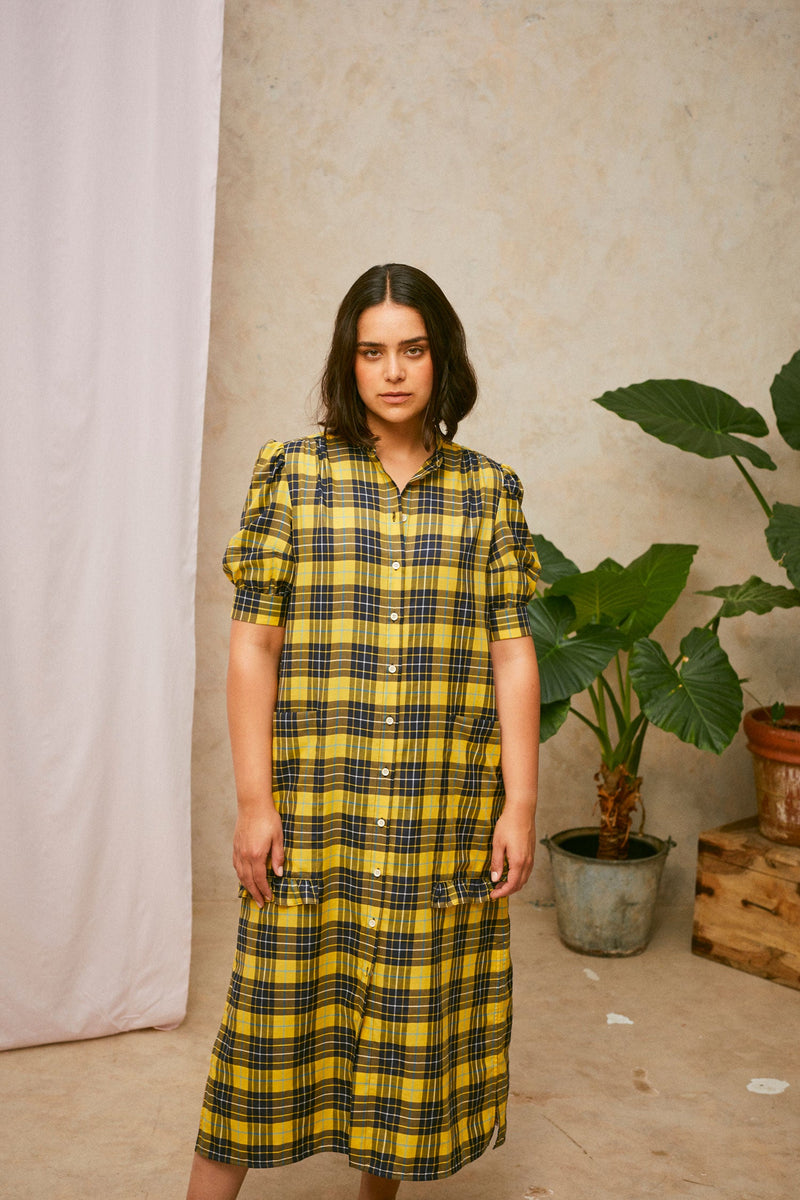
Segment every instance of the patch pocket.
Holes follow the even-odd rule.
[[[481,876],[465,876],[461,875],[445,879],[433,880],[431,894],[431,908],[445,908],[468,903],[482,903],[488,900],[495,885],[489,880]]]
[[[443,789],[442,817],[445,823],[440,843],[446,859],[438,865],[443,877],[476,876],[488,865],[494,826],[502,806],[502,784],[500,772],[500,738],[499,723],[493,714],[476,716],[457,715],[452,720],[446,754],[447,766]]]
[[[500,744],[499,723],[494,715],[471,716],[455,715],[450,726],[448,762],[451,786],[455,782],[458,791],[466,797],[471,798],[485,793],[487,784],[496,785],[500,759]]]
[[[324,842],[324,819],[319,790],[315,785],[317,774],[317,710],[276,709],[273,720],[273,791],[275,804],[282,821],[285,852],[284,869],[286,874],[277,883],[286,885],[290,879],[298,881],[316,878],[321,867],[321,855]],[[287,891],[287,904],[292,902]],[[293,903],[311,902],[300,899]]]
[[[308,789],[312,780],[317,746],[317,711],[313,710],[276,709],[273,718],[273,788],[278,795],[285,796]]]

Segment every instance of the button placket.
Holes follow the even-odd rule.
[[[386,527],[387,533],[382,568],[382,572],[388,616],[386,623],[384,693],[384,736],[381,740],[383,753],[377,767],[379,772],[376,790],[375,832],[372,860],[363,864],[373,878],[366,918],[367,927],[371,932],[379,929],[388,844],[387,817],[391,801],[392,778],[396,754],[399,710],[399,669],[402,619],[402,538],[400,534],[402,515],[398,507],[393,506]]]
[[[384,578],[387,588],[388,609],[386,673],[384,677],[385,706],[384,711],[386,757],[379,765],[381,787],[377,789],[379,808],[375,814],[376,830],[375,851],[370,869],[375,885],[382,888],[385,873],[388,844],[387,818],[391,802],[393,777],[397,754],[398,720],[400,709],[400,667],[401,657],[403,601],[403,565],[404,561],[403,530],[406,515],[399,504],[392,512],[387,531],[386,556],[384,560]]]
[[[389,527],[388,552],[388,570],[387,574],[389,613],[388,648],[385,683],[387,724],[391,715],[393,724],[398,710],[400,649],[402,633],[402,569],[403,563],[402,526],[403,510],[399,507],[392,512],[392,519]],[[398,523],[398,515],[402,519]]]

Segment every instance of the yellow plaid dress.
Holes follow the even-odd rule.
[[[511,972],[507,900],[489,901],[491,838],[504,801],[489,641],[529,634],[526,604],[533,592],[538,564],[521,508],[522,488],[512,471],[455,444],[442,442],[401,494],[371,450],[323,435],[262,448],[238,532],[228,546],[224,567],[236,586],[233,618],[287,627],[274,722],[274,791],[286,838],[285,874],[271,879],[275,899],[260,911],[244,890],[236,956],[225,1016],[213,1052],[197,1148],[207,1158],[259,1167],[285,1164],[322,1151],[345,1152],[354,1167],[383,1177],[424,1180],[450,1175],[504,1137],[511,1013]]]

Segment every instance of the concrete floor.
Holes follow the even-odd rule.
[[[512,900],[515,974],[515,1009],[508,1141],[450,1180],[401,1186],[405,1200],[530,1200],[552,1196],[560,1200],[643,1200],[647,1197],[691,1197],[708,1200],[798,1200],[800,1192],[800,993],[690,955],[691,911],[663,910],[652,944],[643,956],[622,961],[583,957],[564,949],[558,941],[553,908],[540,907],[524,892]],[[196,915],[194,964],[188,1020],[175,1032],[142,1031],[105,1039],[6,1052],[0,1061],[0,1196],[14,1200],[182,1200],[208,1061],[227,985],[237,908],[233,904],[199,904]],[[324,1155],[272,1172],[251,1172],[241,1193],[243,1200],[344,1200],[357,1194],[357,1178],[340,1156]],[[751,1079],[776,1078],[791,1085],[779,1095],[748,1091]],[[633,1024],[607,1022],[613,1012]]]

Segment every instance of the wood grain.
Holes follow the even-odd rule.
[[[758,832],[757,819],[753,817],[702,833],[698,843],[698,863],[692,949],[694,953],[796,989],[800,989],[800,849],[771,842]]]

